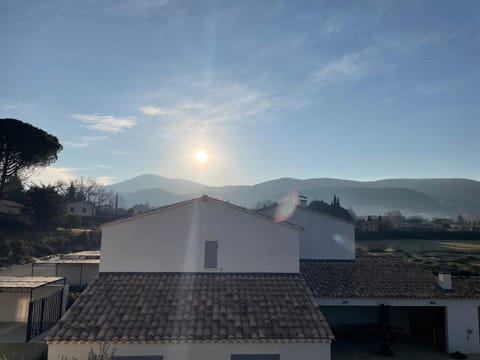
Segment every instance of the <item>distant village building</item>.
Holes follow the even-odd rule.
[[[132,215],[136,215],[150,211],[150,207],[148,203],[144,203],[146,204],[137,204],[132,207]]]
[[[446,231],[450,230],[451,225],[453,224],[453,220],[449,218],[433,218],[432,221],[433,227],[435,231]]]
[[[85,201],[75,201],[77,202],[72,202],[68,204],[67,209],[67,213],[70,215],[75,215],[83,217],[88,217],[95,216],[95,206],[93,203]]]
[[[423,218],[415,216],[411,216],[413,217],[402,219],[402,220],[399,225],[397,229],[397,230],[402,231],[433,231],[434,227],[433,223]]]
[[[370,215],[365,217],[357,219],[356,227],[358,231],[363,232],[378,232],[379,230],[380,223],[381,219],[381,216],[376,216]]]

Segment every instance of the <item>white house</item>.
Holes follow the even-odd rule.
[[[335,217],[310,210],[304,206],[298,206],[293,214],[288,218],[288,222],[304,228],[300,235],[300,259],[326,259],[351,260],[355,259],[355,224]],[[260,210],[258,212],[274,218],[277,207],[277,204]]]
[[[75,215],[83,217],[88,216],[94,216],[95,214],[95,206],[93,203],[85,201],[79,201],[75,202],[72,202],[68,204],[67,209],[67,213],[70,215]]]
[[[57,359],[61,356],[85,358],[90,350],[98,351],[101,344],[107,344],[115,349],[116,356],[123,359],[164,359],[247,360],[330,359],[330,346],[333,336],[305,280],[299,272],[299,239],[301,228],[292,224],[276,223],[270,217],[205,196],[105,225],[103,229],[99,277],[91,283],[48,336],[49,359]]]
[[[448,274],[433,275],[431,271],[420,265],[408,263],[401,258],[393,256],[368,256],[359,252],[356,261],[335,261],[301,260],[301,270],[336,337],[366,337],[372,330],[375,337],[378,329],[380,307],[388,312],[386,319],[395,337],[413,339],[426,345],[434,346],[442,351],[451,352],[480,353],[480,340],[478,311],[480,306],[480,277],[452,277]]]

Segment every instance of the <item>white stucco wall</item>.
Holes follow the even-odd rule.
[[[82,286],[86,285],[94,279],[98,274],[99,264],[91,264],[89,263],[79,264],[59,263],[56,272],[56,276],[66,277],[66,284],[73,286]]]
[[[98,275],[99,269],[99,263],[57,263],[51,262],[53,263],[34,263],[33,272],[33,276],[57,276],[64,277],[67,284],[73,286],[83,286],[87,285]]]
[[[249,344],[219,343],[217,344],[112,344],[111,346],[116,349],[115,355],[128,355],[132,356],[137,355],[163,355],[164,360],[230,360],[232,354],[280,354],[280,360],[330,360],[330,343],[324,343],[280,344]],[[90,348],[98,352],[99,344],[49,344],[48,349],[48,360],[57,360],[63,355],[70,357],[68,358],[86,359]]]
[[[28,322],[28,314],[30,298],[30,291],[26,292],[0,292],[0,322]],[[63,308],[66,304],[66,297],[68,294],[68,286],[58,285],[50,285],[41,287],[32,290],[32,300],[34,300],[49,296],[63,288],[65,289],[64,294]]]
[[[94,216],[95,214],[95,207],[93,204],[86,202],[76,202],[68,204],[67,211],[69,215],[86,216]]]
[[[424,306],[433,307],[437,306],[441,307],[445,307],[446,317],[445,321],[447,336],[447,352],[451,352],[460,351],[466,353],[480,353],[480,340],[478,310],[480,304],[480,300],[450,300],[428,299],[424,300],[414,299],[389,299],[385,298],[373,299],[355,299],[349,298],[347,299],[317,299],[317,303],[323,306],[339,305],[344,306],[377,306],[381,304],[392,306],[404,306],[419,307]],[[349,304],[343,304],[346,300]]]
[[[328,259],[351,260],[355,259],[355,225],[342,220],[310,211],[301,207],[297,207],[296,211],[287,221],[304,228],[300,235],[300,259]],[[270,207],[259,211],[260,212],[271,217],[275,217],[275,207]]]
[[[102,232],[100,272],[209,272],[213,271],[226,272],[267,272],[294,273],[299,271],[299,229],[283,224],[279,224],[266,217],[243,210],[210,198],[206,200],[198,199],[180,204],[148,214],[142,215],[127,221],[106,225]],[[204,241],[218,241],[218,270],[204,270]]]
[[[28,310],[30,298],[30,293],[14,292],[0,292],[0,322],[27,322],[28,318]]]
[[[458,350],[467,353],[476,353],[480,352],[478,309],[480,305],[480,301],[473,301],[463,300],[465,301],[452,302],[447,305],[447,319],[446,323],[447,327],[448,344],[449,352],[453,352]]]

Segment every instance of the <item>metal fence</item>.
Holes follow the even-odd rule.
[[[49,296],[30,301],[29,306],[26,341],[28,341],[46,331],[55,325],[62,315],[63,297],[63,289],[62,289]]]

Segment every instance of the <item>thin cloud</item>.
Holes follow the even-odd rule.
[[[104,186],[107,185],[113,184],[116,180],[119,177],[111,176],[100,176],[102,177],[97,177],[95,180],[100,184]]]
[[[441,41],[442,37],[436,33],[428,33],[420,35],[412,34],[383,33],[374,37],[372,44],[361,50],[351,52],[318,67],[313,73],[310,80],[316,88],[326,85],[336,85],[360,80],[372,75],[389,72],[395,69],[399,63],[407,61],[410,56],[416,51],[423,47],[431,45]],[[331,30],[334,30],[334,21],[330,25],[332,26]]]
[[[151,115],[151,116],[155,115],[159,115],[161,112],[161,108],[149,105],[150,106],[144,106],[140,108],[141,112],[146,115]]]
[[[85,124],[88,129],[100,131],[104,132],[117,133],[134,126],[137,124],[137,120],[132,117],[117,117],[110,115],[102,115],[94,113],[95,114],[75,114],[71,116]]]
[[[375,55],[375,48],[371,47],[361,51],[348,54],[338,59],[332,61],[317,69],[312,75],[313,82],[319,85],[337,83],[349,80],[357,80],[366,77],[374,68],[376,62]]]
[[[108,136],[104,135],[100,136],[84,136],[74,137],[70,140],[64,141],[61,143],[65,146],[73,148],[81,148],[85,147],[89,145],[93,142],[103,140],[108,138]]]
[[[279,101],[270,95],[239,84],[225,85],[227,86],[216,87],[214,92],[209,94],[209,100],[200,100],[196,98],[190,98],[181,100],[172,104],[159,106],[155,105],[150,105],[142,106],[140,109],[144,114],[157,117],[164,123],[170,132],[175,133],[183,131],[198,131],[202,132],[212,127],[216,128],[246,122],[252,119],[257,119],[260,115],[265,116],[278,109],[280,105]]]
[[[330,34],[333,33],[337,33],[341,31],[342,23],[341,19],[337,16],[333,16],[327,20],[325,24],[325,31]]]
[[[34,103],[16,102],[9,102],[5,100],[0,100],[1,104],[2,102],[1,107],[6,110],[17,110],[21,109],[32,108],[34,105]]]
[[[29,184],[31,185],[35,184],[40,185],[54,185],[60,181],[65,182],[69,182],[74,180],[80,177],[77,173],[83,169],[77,168],[49,166],[48,167],[35,169],[30,175],[28,179]],[[92,178],[101,185],[109,185],[113,183],[118,179],[114,176],[101,176]]]
[[[42,185],[54,184],[59,181],[63,181],[67,182],[72,180],[76,178],[75,171],[78,169],[68,167],[64,167],[48,166],[49,167],[35,169],[29,178],[28,182],[35,184],[44,184]]]

